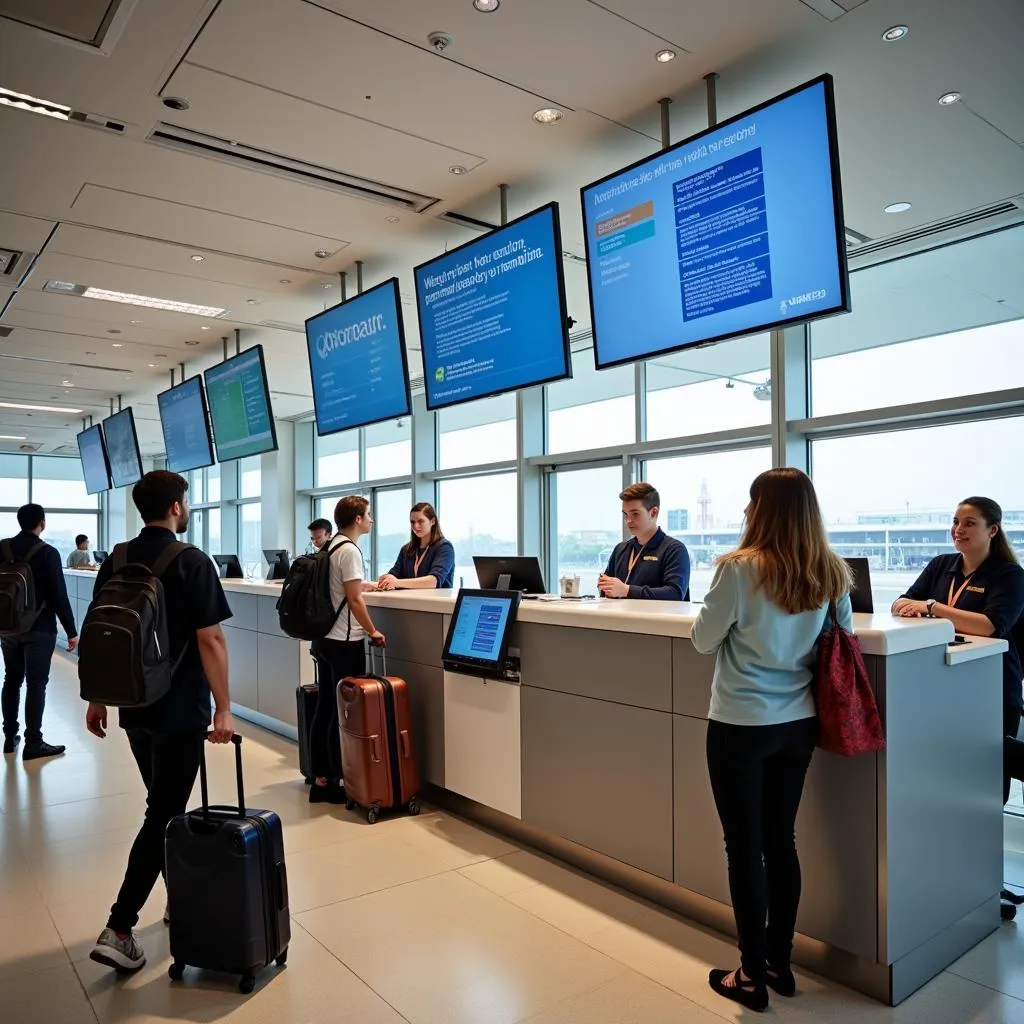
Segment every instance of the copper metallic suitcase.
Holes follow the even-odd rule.
[[[406,680],[387,675],[386,661],[381,650],[383,674],[344,678],[338,685],[339,720],[341,735],[342,773],[349,809],[359,806],[366,809],[368,823],[375,824],[381,810],[405,807],[414,815],[421,810],[417,798],[420,781],[412,734],[411,711]],[[371,647],[371,674],[373,668],[374,652],[380,649]]]

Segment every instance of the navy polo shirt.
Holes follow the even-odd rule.
[[[388,571],[399,580],[418,578],[433,575],[437,580],[437,589],[449,589],[453,586],[455,563],[454,547],[450,541],[442,539],[427,547],[417,572],[416,567],[416,552],[409,553],[407,545],[402,547],[393,567]]]
[[[955,606],[959,610],[983,614],[993,623],[994,637],[1009,640],[1009,649],[1003,656],[1004,705],[1020,709],[1024,704],[1022,697],[1022,667],[1020,654],[1011,635],[1024,613],[1024,569],[1016,563],[990,557],[970,576],[970,581],[960,594]],[[949,605],[951,588],[954,596],[965,581],[960,553],[954,553],[933,558],[903,597],[921,601],[933,598],[939,603]]]
[[[629,583],[629,599],[689,601],[689,585],[690,567],[688,551],[682,542],[666,535],[660,527],[651,539],[641,550],[641,545],[635,537],[618,545],[611,555],[605,574]],[[632,570],[629,569],[630,558],[639,552]]]

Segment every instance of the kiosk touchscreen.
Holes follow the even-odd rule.
[[[287,550],[281,549],[263,549],[263,556],[269,567],[266,579],[270,581],[282,581],[286,578],[290,564],[289,554]]]
[[[225,579],[242,579],[244,576],[241,565],[237,556],[233,554],[215,554],[211,556],[218,568],[220,578]]]
[[[490,678],[500,678],[505,666],[512,626],[515,620],[521,594],[512,590],[460,590],[444,645],[442,660],[444,667],[450,671]]]

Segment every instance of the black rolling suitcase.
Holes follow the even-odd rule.
[[[299,685],[296,690],[299,769],[307,785],[313,784],[313,776],[311,764],[310,741],[310,731],[318,700],[318,683]]]
[[[242,775],[241,736],[232,737],[235,747],[238,807],[209,806],[205,752],[200,763],[202,807],[174,818],[167,827],[165,843],[171,954],[173,961],[168,973],[172,980],[181,980],[186,965],[240,975],[239,990],[246,995],[254,989],[256,973],[272,962],[284,965],[291,934],[282,824],[275,812],[245,808]]]

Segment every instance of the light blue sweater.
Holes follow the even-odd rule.
[[[813,717],[816,713],[810,686],[818,641],[827,612],[827,603],[819,610],[791,614],[768,599],[763,590],[756,590],[753,562],[732,561],[721,564],[690,634],[697,652],[716,655],[709,719],[728,724],[758,726],[784,723]],[[852,614],[849,594],[837,602],[838,623],[848,630],[852,628]]]

